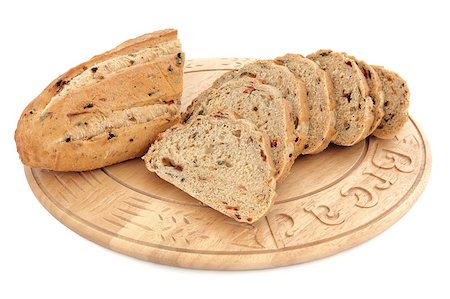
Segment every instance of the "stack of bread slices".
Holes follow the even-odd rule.
[[[321,153],[331,143],[343,146],[352,146],[372,134],[379,138],[389,139],[396,135],[408,119],[409,91],[405,81],[397,74],[378,66],[370,65],[347,54],[324,49],[305,57],[298,54],[290,54],[271,60],[262,60],[249,63],[238,70],[228,72],[215,81],[212,86],[197,97],[182,115],[182,123],[177,125],[162,133],[143,158],[148,169],[207,205],[240,222],[252,223],[263,217],[273,204],[276,194],[276,187],[288,174],[296,158],[300,155]]]

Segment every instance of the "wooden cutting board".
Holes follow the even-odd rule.
[[[93,171],[67,173],[25,168],[27,179],[36,196],[48,211],[61,222],[85,238],[110,249],[144,260],[183,267],[205,269],[259,269],[295,264],[331,255],[366,241],[389,227],[407,212],[423,190],[429,175],[431,166],[430,151],[425,136],[411,118],[394,140],[383,140],[372,137],[352,147],[340,147],[332,145],[323,153],[298,158],[292,169],[290,176],[277,188],[278,195],[275,205],[265,218],[252,225],[239,223],[201,204],[193,198],[147,171],[142,160],[136,159]],[[239,68],[247,59],[229,59],[188,60],[185,69],[185,82],[183,108],[201,91],[207,88],[213,80],[229,69]]]

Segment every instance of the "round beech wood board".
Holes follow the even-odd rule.
[[[331,145],[323,153],[298,158],[289,176],[277,189],[278,195],[274,206],[266,216],[252,225],[237,222],[202,204],[185,193],[146,170],[143,160],[136,159],[100,169],[86,172],[57,172],[25,168],[27,179],[36,196],[48,211],[62,223],[85,238],[110,249],[144,260],[183,267],[203,269],[254,269],[276,267],[304,262],[331,255],[366,241],[386,229],[405,214],[423,191],[431,169],[431,155],[425,136],[411,118],[393,140],[383,140],[371,137],[352,147],[342,147]],[[200,92],[208,87],[214,79],[229,70],[238,68],[249,59],[225,58],[186,61],[182,109]]]

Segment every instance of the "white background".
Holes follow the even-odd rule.
[[[128,0],[121,3],[110,1],[99,4],[80,1],[2,1],[0,5],[0,41],[1,131],[0,277],[0,298],[121,298],[175,296],[182,298],[251,298],[261,295],[281,298],[287,295],[308,298],[312,296],[356,298],[405,297],[449,298],[449,234],[450,196],[448,192],[448,169],[449,89],[449,10],[444,8],[444,1],[405,1],[403,5],[393,1],[300,1],[258,1],[252,4],[242,1],[205,2],[164,0],[137,2]],[[178,28],[187,59],[210,57],[243,57],[272,58],[290,51],[307,54],[320,48],[328,48],[348,52],[373,64],[380,64],[401,73],[411,88],[411,114],[419,123],[429,139],[433,156],[433,168],[429,183],[424,193],[406,216],[381,235],[357,247],[334,256],[305,264],[269,270],[230,272],[189,270],[143,262],[100,247],[78,236],[56,220],[38,203],[27,184],[14,144],[13,133],[21,111],[51,80],[71,67],[132,37],[167,27]]]

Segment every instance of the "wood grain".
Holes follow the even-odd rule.
[[[61,222],[82,236],[110,249],[141,259],[176,266],[203,269],[260,269],[295,264],[331,255],[366,241],[386,229],[404,215],[423,191],[430,172],[431,160],[429,147],[423,133],[411,118],[394,140],[383,140],[372,137],[352,147],[331,146],[321,154],[298,158],[290,175],[278,188],[276,204],[265,218],[251,225],[236,222],[207,207],[145,169],[143,161],[136,159],[89,172],[53,172],[25,167],[26,176],[34,193],[47,210]],[[239,67],[247,60],[231,59],[196,60],[186,62],[183,107],[225,71]]]

